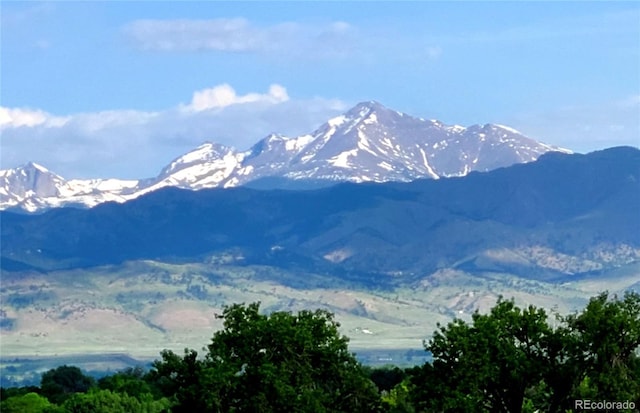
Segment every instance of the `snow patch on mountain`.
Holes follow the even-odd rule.
[[[350,166],[349,161],[349,157],[356,156],[358,151],[357,149],[353,149],[341,153],[338,155],[329,159],[328,162],[334,166],[342,168],[349,168]]]
[[[427,158],[427,156],[423,148],[419,148],[422,155],[424,165],[430,177],[434,179],[439,179],[440,177],[432,168],[429,164]]]
[[[259,141],[248,150],[240,152],[233,148],[211,142],[206,142],[189,152],[175,159],[162,169],[156,178],[141,180],[119,180],[115,179],[67,180],[47,170],[44,166],[32,163],[14,169],[0,170],[0,209],[17,208],[31,212],[68,205],[90,207],[109,201],[124,202],[164,187],[171,186],[196,190],[207,188],[239,186],[260,178],[273,177],[301,180],[305,179],[360,182],[408,181],[419,178],[438,179],[442,177],[461,176],[473,171],[486,171],[516,163],[533,161],[542,154],[551,151],[571,152],[565,149],[538,142],[507,126],[496,124],[474,125],[468,126],[448,125],[436,120],[426,120],[391,110],[374,101],[360,103],[342,115],[332,118],[313,132],[295,137],[272,134]]]
[[[334,127],[335,128],[341,125],[347,121],[347,117],[345,115],[341,115],[336,117],[335,117],[328,120],[327,123],[330,127]]]
[[[285,142],[285,146],[286,150],[291,151],[298,151],[305,147],[308,144],[314,140],[314,137],[311,135],[302,135],[301,137],[288,139]]]
[[[521,132],[513,128],[503,125],[497,124],[493,124],[497,127],[505,130],[511,133],[516,134],[521,134]]]

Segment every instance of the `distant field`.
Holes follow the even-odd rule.
[[[101,377],[131,367],[137,367],[150,368],[153,361],[159,358],[159,354],[152,358],[134,358],[125,354],[114,353],[86,354],[21,358],[0,357],[0,387],[15,387],[29,385],[39,385],[42,373],[62,365],[71,365],[79,367],[88,374],[95,377]],[[407,350],[403,349],[387,349],[381,350],[359,349],[352,349],[359,361],[366,365],[373,366],[380,366],[391,365],[405,367],[423,364],[430,359],[429,354],[422,349]]]
[[[153,359],[135,359],[124,354],[85,354],[21,358],[11,358],[3,355],[0,359],[0,382],[2,387],[9,387],[29,385],[39,385],[42,373],[62,365],[70,365],[77,366],[95,377],[101,376],[131,367],[141,366],[149,367]]]
[[[222,327],[222,320],[213,317],[230,303],[261,301],[264,311],[313,309],[322,308],[333,312],[351,346],[364,362],[402,364],[420,361],[420,356],[406,352],[422,350],[422,341],[430,337],[438,322],[445,323],[456,317],[467,319],[476,310],[485,311],[494,305],[499,296],[512,297],[521,305],[533,304],[565,314],[583,307],[588,298],[606,289],[613,293],[640,286],[640,269],[638,265],[555,284],[528,280],[513,275],[494,273],[470,274],[457,270],[440,270],[408,285],[401,285],[391,289],[372,290],[339,281],[332,277],[310,273],[295,273],[271,267],[221,264],[169,264],[150,261],[139,261],[116,266],[41,273],[3,273],[1,292],[0,326],[2,333],[1,360],[4,374],[11,373],[12,366],[20,376],[46,368],[43,360],[59,362],[70,360],[86,362],[94,369],[116,369],[140,360],[148,362],[166,348],[181,352],[185,347],[199,349],[208,343],[214,331]],[[14,359],[29,359],[15,364]]]

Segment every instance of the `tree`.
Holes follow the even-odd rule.
[[[115,393],[108,390],[93,390],[87,393],[77,393],[71,396],[64,402],[62,406],[67,413],[119,413],[123,412],[132,413],[159,413],[168,411],[169,405],[167,400],[154,401],[150,394],[142,395],[138,398],[124,394]]]
[[[606,292],[591,299],[582,313],[565,317],[564,320],[574,343],[574,362],[581,370],[579,392],[576,396],[593,398],[599,400],[640,400],[640,357],[638,353],[640,346],[640,294],[628,291],[621,300],[615,296],[611,300]]]
[[[20,396],[24,395],[28,393],[39,393],[41,389],[37,386],[25,386],[21,387],[0,387],[0,401],[3,401],[11,397],[16,396]]]
[[[486,316],[475,312],[470,325],[458,319],[439,328],[425,347],[433,356],[433,362],[411,372],[412,398],[417,409],[430,411],[491,412],[531,412],[535,411],[564,412],[574,408],[572,401],[578,399],[605,400],[640,400],[640,297],[639,293],[627,292],[622,299],[610,299],[607,292],[592,298],[582,312],[558,318],[560,325],[554,329],[548,325],[546,312],[531,306],[521,311],[513,302],[500,299],[494,308]]]
[[[78,367],[64,365],[53,369],[44,373],[41,380],[41,393],[49,399],[53,403],[60,404],[74,393],[88,391],[94,384],[94,378],[84,375]]]
[[[412,386],[410,380],[407,378],[395,386],[389,391],[383,392],[382,401],[386,412],[391,413],[414,413],[415,411],[410,396],[411,396]]]
[[[10,397],[0,403],[0,410],[4,413],[41,413],[51,406],[51,404],[48,399],[33,392],[22,395]]]
[[[135,368],[128,368],[122,371],[116,373],[110,376],[106,376],[98,380],[98,388],[105,390],[110,390],[116,393],[125,393],[130,396],[137,397],[142,394],[152,394],[152,387],[144,380],[145,372],[140,366]]]
[[[543,379],[547,365],[544,341],[554,333],[547,323],[547,316],[544,310],[531,306],[523,310],[515,306],[514,302],[500,299],[495,307],[487,314],[473,313],[471,326],[461,320],[455,320],[446,326],[439,326],[432,339],[424,347],[433,354],[433,363],[426,365],[412,380],[416,388],[414,398],[418,407],[426,410],[477,412],[487,411],[498,412],[521,412],[527,390],[538,384]]]
[[[173,412],[192,412],[213,411],[213,406],[219,406],[219,393],[221,389],[217,387],[218,383],[215,377],[206,377],[211,375],[211,369],[205,369],[205,363],[198,359],[198,353],[193,350],[185,349],[183,358],[168,349],[161,352],[162,361],[154,362],[153,367],[148,376],[149,381],[156,387],[160,389],[161,393],[172,401],[174,405]]]
[[[365,367],[365,371],[370,379],[374,382],[379,391],[389,391],[404,380],[407,376],[407,373],[403,370],[396,366],[385,366],[376,368]]]
[[[333,320],[333,315],[325,311],[302,311],[295,315],[288,312],[274,312],[269,315],[259,314],[259,302],[247,305],[233,305],[224,309],[224,329],[215,333],[204,358],[199,360],[195,351],[187,350],[182,358],[169,351],[162,352],[163,360],[155,363],[153,373],[158,383],[164,383],[165,389],[173,388],[177,404],[177,411],[266,412],[294,411],[299,412],[373,412],[379,410],[379,398],[374,384],[367,378],[359,364],[348,350],[348,339],[338,333],[339,324]]]

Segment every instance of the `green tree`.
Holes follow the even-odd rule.
[[[162,352],[163,360],[154,364],[154,379],[168,390],[173,389],[177,404],[175,411],[264,412],[373,412],[378,410],[380,401],[374,384],[367,378],[360,365],[348,350],[348,339],[340,335],[332,314],[325,311],[302,311],[295,315],[288,312],[276,312],[266,315],[259,313],[259,302],[247,305],[233,305],[224,309],[224,329],[215,333],[204,358],[199,360],[195,351],[187,350],[182,358],[169,351]]]
[[[544,377],[548,364],[544,341],[554,333],[548,324],[545,311],[531,306],[525,309],[518,308],[513,302],[500,299],[495,307],[487,314],[473,313],[471,325],[461,320],[455,320],[446,326],[439,326],[432,339],[424,347],[433,354],[433,363],[426,365],[412,380],[415,387],[414,399],[419,408],[438,411],[480,412],[484,411],[513,413],[522,411],[527,390],[538,384]]]
[[[162,361],[154,361],[154,367],[148,375],[148,379],[154,387],[160,389],[161,393],[172,401],[175,412],[192,412],[211,411],[212,406],[218,406],[220,401],[218,382],[212,375],[211,369],[206,369],[203,361],[198,359],[198,353],[193,350],[185,349],[184,356],[180,356],[169,350],[165,350],[161,352]]]
[[[10,397],[0,403],[0,411],[4,413],[41,413],[51,406],[51,404],[48,399],[33,392],[22,395]]]
[[[20,387],[0,387],[0,401],[4,401],[10,397],[16,396],[20,396],[24,395],[28,393],[39,393],[41,389],[37,386],[24,386]]]
[[[580,369],[580,385],[575,397],[589,397],[600,400],[640,400],[640,358],[638,352],[640,348],[640,294],[628,291],[621,300],[615,296],[611,300],[606,292],[591,299],[586,307],[581,313],[567,316],[564,320],[575,347],[573,361]]]
[[[414,413],[415,411],[410,396],[411,396],[412,386],[410,380],[407,378],[388,391],[383,391],[382,400],[385,411],[389,413]]]
[[[609,400],[640,400],[640,297],[639,293],[627,292],[622,299],[610,299],[607,292],[592,298],[582,312],[558,318],[560,325],[554,329],[549,326],[545,311],[531,307],[521,310],[511,301],[499,300],[496,306],[486,315],[474,313],[471,325],[457,319],[439,329],[425,346],[433,355],[433,362],[411,373],[412,397],[415,407],[423,411],[496,412],[565,412],[573,408],[573,399]]]
[[[167,399],[158,401],[153,400],[150,394],[141,395],[137,398],[126,394],[120,394],[106,390],[93,390],[87,393],[77,393],[71,396],[64,402],[62,406],[67,413],[120,413],[124,412],[131,413],[159,413],[169,411],[170,404]]]
[[[84,374],[78,367],[65,365],[49,370],[42,375],[41,384],[41,394],[47,397],[53,403],[60,404],[70,396],[75,393],[88,391],[95,383],[93,378]]]
[[[106,376],[98,380],[98,387],[103,390],[110,390],[116,393],[125,393],[130,396],[137,397],[142,394],[148,394],[152,393],[153,389],[145,380],[145,371],[140,367],[139,367],[125,369],[110,376]]]
[[[404,380],[407,376],[407,373],[403,370],[396,366],[385,366],[376,368],[365,367],[365,371],[370,379],[374,382],[379,391],[389,391]]]

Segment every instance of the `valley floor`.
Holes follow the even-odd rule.
[[[422,342],[431,336],[439,323],[447,323],[456,317],[466,319],[476,310],[485,311],[494,305],[498,297],[513,298],[520,305],[534,305],[565,314],[583,307],[589,298],[605,290],[613,294],[640,286],[640,265],[634,264],[609,273],[558,283],[529,280],[514,275],[497,273],[470,274],[457,270],[441,270],[411,284],[382,289],[366,288],[316,274],[299,274],[272,267],[207,264],[170,264],[151,261],[137,261],[114,266],[41,273],[3,273],[1,295],[2,360],[76,355],[123,354],[133,358],[154,359],[164,348],[181,352],[185,347],[199,349],[209,342],[214,331],[221,328],[223,320],[215,317],[227,304],[260,301],[264,311],[313,309],[320,308],[331,311],[341,325],[342,333],[350,338],[350,347],[360,353],[419,350],[423,348]]]

